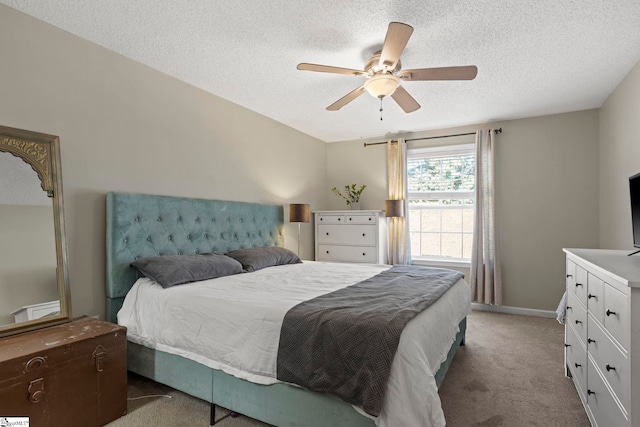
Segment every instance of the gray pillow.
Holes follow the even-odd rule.
[[[273,266],[298,263],[302,262],[296,254],[284,248],[280,247],[271,246],[269,247],[257,247],[235,250],[224,254],[240,262],[245,271],[250,272]]]
[[[142,258],[130,264],[139,270],[144,276],[149,278],[160,284],[164,289],[176,285],[231,275],[243,272],[243,267],[239,262],[222,254],[214,253],[207,253],[195,255],[172,255]]]

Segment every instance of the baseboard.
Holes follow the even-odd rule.
[[[525,315],[530,316],[550,318],[556,318],[558,314],[554,311],[544,310],[525,308],[506,306],[499,306],[484,304],[476,303],[472,303],[472,309],[482,311],[486,311],[510,314]]]

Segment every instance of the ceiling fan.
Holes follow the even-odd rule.
[[[382,49],[375,53],[366,63],[363,70],[352,69],[307,63],[299,63],[296,69],[311,71],[360,76],[366,77],[365,83],[326,108],[330,111],[336,111],[355,99],[366,91],[380,99],[390,95],[407,114],[420,108],[420,104],[400,85],[400,81],[467,80],[473,80],[477,74],[477,66],[461,66],[434,68],[426,68],[401,70],[400,57],[413,31],[413,26],[398,22],[390,22]]]

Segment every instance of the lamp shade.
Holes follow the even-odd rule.
[[[385,217],[404,217],[404,200],[385,200]]]
[[[380,98],[393,94],[399,85],[399,78],[393,75],[389,74],[377,74],[366,80],[364,84],[365,88],[371,95],[375,97]]]
[[[289,213],[289,222],[307,223],[311,222],[310,221],[310,204],[290,204]]]

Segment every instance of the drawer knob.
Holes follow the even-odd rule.
[[[565,348],[570,347],[571,347],[571,345],[566,343],[564,344]]]
[[[372,221],[372,218],[368,218],[369,221]]]
[[[574,276],[570,274],[567,274],[566,277],[569,278]]]
[[[593,298],[597,300],[597,295],[591,294],[589,292],[588,296],[588,300],[589,299]]]
[[[320,218],[320,221],[323,221],[324,219],[325,218]]]
[[[327,249],[326,253],[329,254],[329,251]]]
[[[362,235],[364,238],[366,234],[364,233],[362,233]]]
[[[583,366],[581,364],[577,363],[575,363],[575,367],[577,368]]]
[[[352,218],[350,216],[349,221],[352,221]]]
[[[595,395],[596,393],[589,389],[587,391],[588,395]]]
[[[614,371],[616,370],[615,367],[613,367],[608,364],[606,366],[606,370],[609,371],[614,370]]]
[[[576,283],[575,286],[578,287],[578,286],[582,287],[583,285],[580,283]]]
[[[596,341],[594,339],[588,338],[588,343],[595,343]]]
[[[362,255],[365,256],[366,256],[366,253],[363,252]]]
[[[606,311],[606,315],[609,316],[613,314],[614,314],[615,316],[616,312],[612,311],[608,309]]]
[[[341,218],[338,218],[338,221],[341,221]]]
[[[571,306],[567,306],[566,309],[568,310],[572,310],[572,307]]]
[[[575,324],[582,324],[582,321],[578,320],[575,320]]]
[[[329,234],[327,231],[326,233],[327,237]]]

